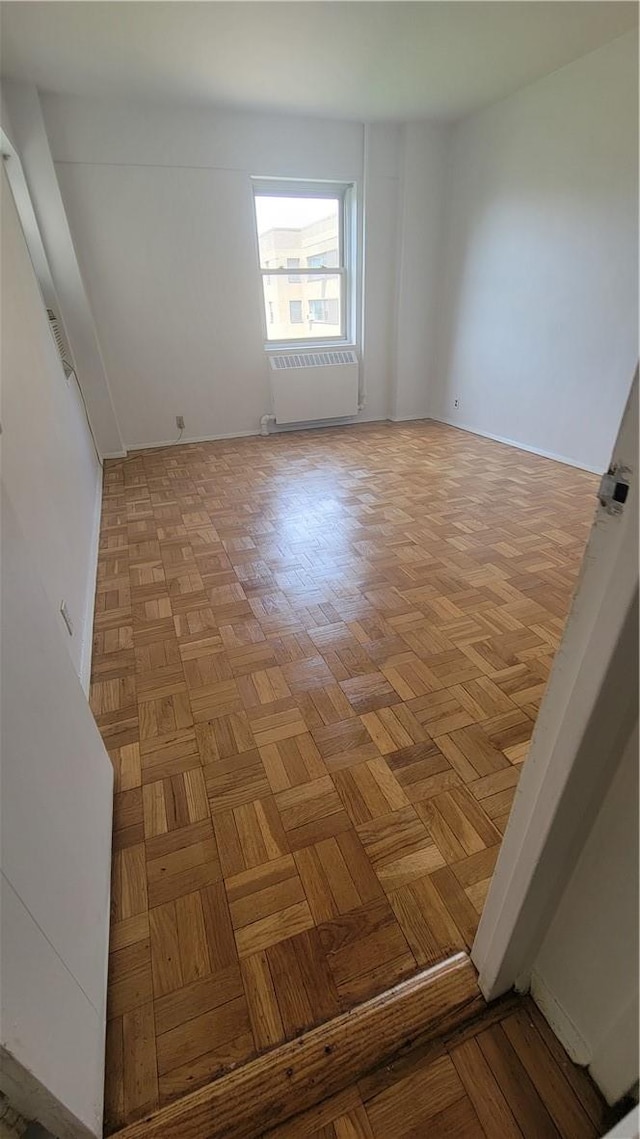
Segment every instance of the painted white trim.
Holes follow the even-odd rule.
[[[128,444],[124,457],[130,452],[151,449],[162,448],[172,446],[177,446],[229,439],[249,437],[260,434],[258,427],[254,430],[248,430],[229,433],[208,435],[192,437],[183,437],[178,440],[174,438],[150,443],[140,443]]]
[[[396,423],[409,422],[417,422],[422,420],[426,421],[432,419],[432,417],[423,413],[417,414],[410,414],[398,416],[389,416],[389,421]]]
[[[168,447],[239,438],[254,437],[262,437],[259,426],[255,429],[223,434],[217,434],[185,438],[184,436],[179,440],[174,439],[144,444],[129,444],[127,452],[120,454],[105,455],[104,458],[125,458],[128,452]],[[305,430],[311,430],[331,427],[352,426],[364,423],[387,422],[386,417],[375,416],[369,417],[359,416],[325,420],[302,422],[297,424],[283,425],[274,425],[269,432],[269,436]]]
[[[128,453],[125,449],[121,451],[111,452],[103,454],[101,457],[103,461],[106,460],[113,459],[126,458]]]
[[[432,414],[427,417],[439,423],[440,422],[469,433],[492,440],[517,449],[538,455],[569,466],[597,474],[603,474],[602,468],[580,463],[572,459],[554,452],[532,446],[516,440],[498,435],[454,420],[448,417]]]
[[[294,424],[285,424],[279,425],[276,423],[270,433],[272,435],[281,434],[303,430],[326,429],[324,428],[355,426],[364,423],[387,422],[386,417],[357,415],[359,416],[353,416],[322,420],[302,422]]]
[[[99,542],[102,504],[103,482],[103,468],[100,464],[96,493],[91,542],[91,559],[87,587],[87,596],[83,626],[83,632],[81,649],[79,678],[84,691],[88,698],[90,685],[93,641],[93,629],[97,583],[97,579],[99,552]]]
[[[353,216],[355,211],[357,232],[358,189],[356,181],[337,181],[329,180],[322,182],[303,179],[264,177],[257,177],[252,175],[250,179],[252,191],[254,220],[257,220],[256,207],[256,198],[264,195],[277,196],[292,196],[302,198],[317,197],[323,194],[340,202],[339,221],[339,251],[341,255],[341,263],[334,271],[343,278],[340,299],[341,335],[305,341],[295,338],[276,341],[269,339],[265,305],[261,304],[261,310],[264,348],[267,353],[271,350],[287,352],[300,351],[303,343],[307,345],[309,351],[350,346],[348,342],[357,340],[357,312],[353,310],[353,302],[357,299],[352,286],[357,269],[357,243],[352,242]],[[260,261],[258,234],[254,226],[258,271],[261,283],[270,275],[286,276],[291,271],[286,268],[276,269],[263,268]],[[322,269],[311,269],[300,266],[301,273],[322,274]]]
[[[584,1067],[588,1066],[593,1058],[589,1046],[571,1019],[546,984],[542,977],[534,970],[531,975],[530,984],[530,994],[555,1035],[558,1039],[573,1062]]]
[[[35,1119],[46,1129],[46,1134],[54,1135],[60,1139],[96,1139],[95,1134],[79,1120],[4,1047],[0,1044],[0,1068],[2,1072],[3,1091],[12,1105],[24,1118]]]

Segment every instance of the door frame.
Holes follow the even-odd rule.
[[[535,958],[616,769],[617,760],[637,718],[638,677],[638,374],[636,370],[611,460],[628,468],[629,493],[621,514],[612,514],[598,504],[566,628],[553,666],[471,954],[479,975],[479,986],[488,1001],[513,988],[527,991]]]

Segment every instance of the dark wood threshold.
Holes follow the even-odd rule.
[[[466,953],[459,953],[301,1036],[283,1044],[219,1079],[115,1133],[114,1139],[252,1139],[340,1091],[419,1043],[422,1047],[468,1022],[488,1007],[478,987],[475,969]]]

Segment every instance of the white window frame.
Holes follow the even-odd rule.
[[[356,183],[329,181],[323,182],[295,179],[251,178],[252,190],[257,264],[261,289],[260,301],[264,344],[266,352],[288,350],[294,347],[300,349],[319,349],[336,345],[356,346],[356,294],[355,283],[359,260],[357,234]],[[264,277],[292,275],[292,268],[261,267],[260,259],[255,199],[262,196],[284,197],[337,198],[339,202],[338,266],[313,268],[301,266],[294,271],[299,276],[341,276],[340,303],[340,335],[334,337],[312,336],[273,340],[269,339],[264,296]]]

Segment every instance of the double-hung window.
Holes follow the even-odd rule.
[[[260,271],[265,315],[264,327],[266,341],[270,346],[286,345],[290,342],[329,343],[352,341],[353,233],[353,187],[345,184],[254,179],[253,185]]]

